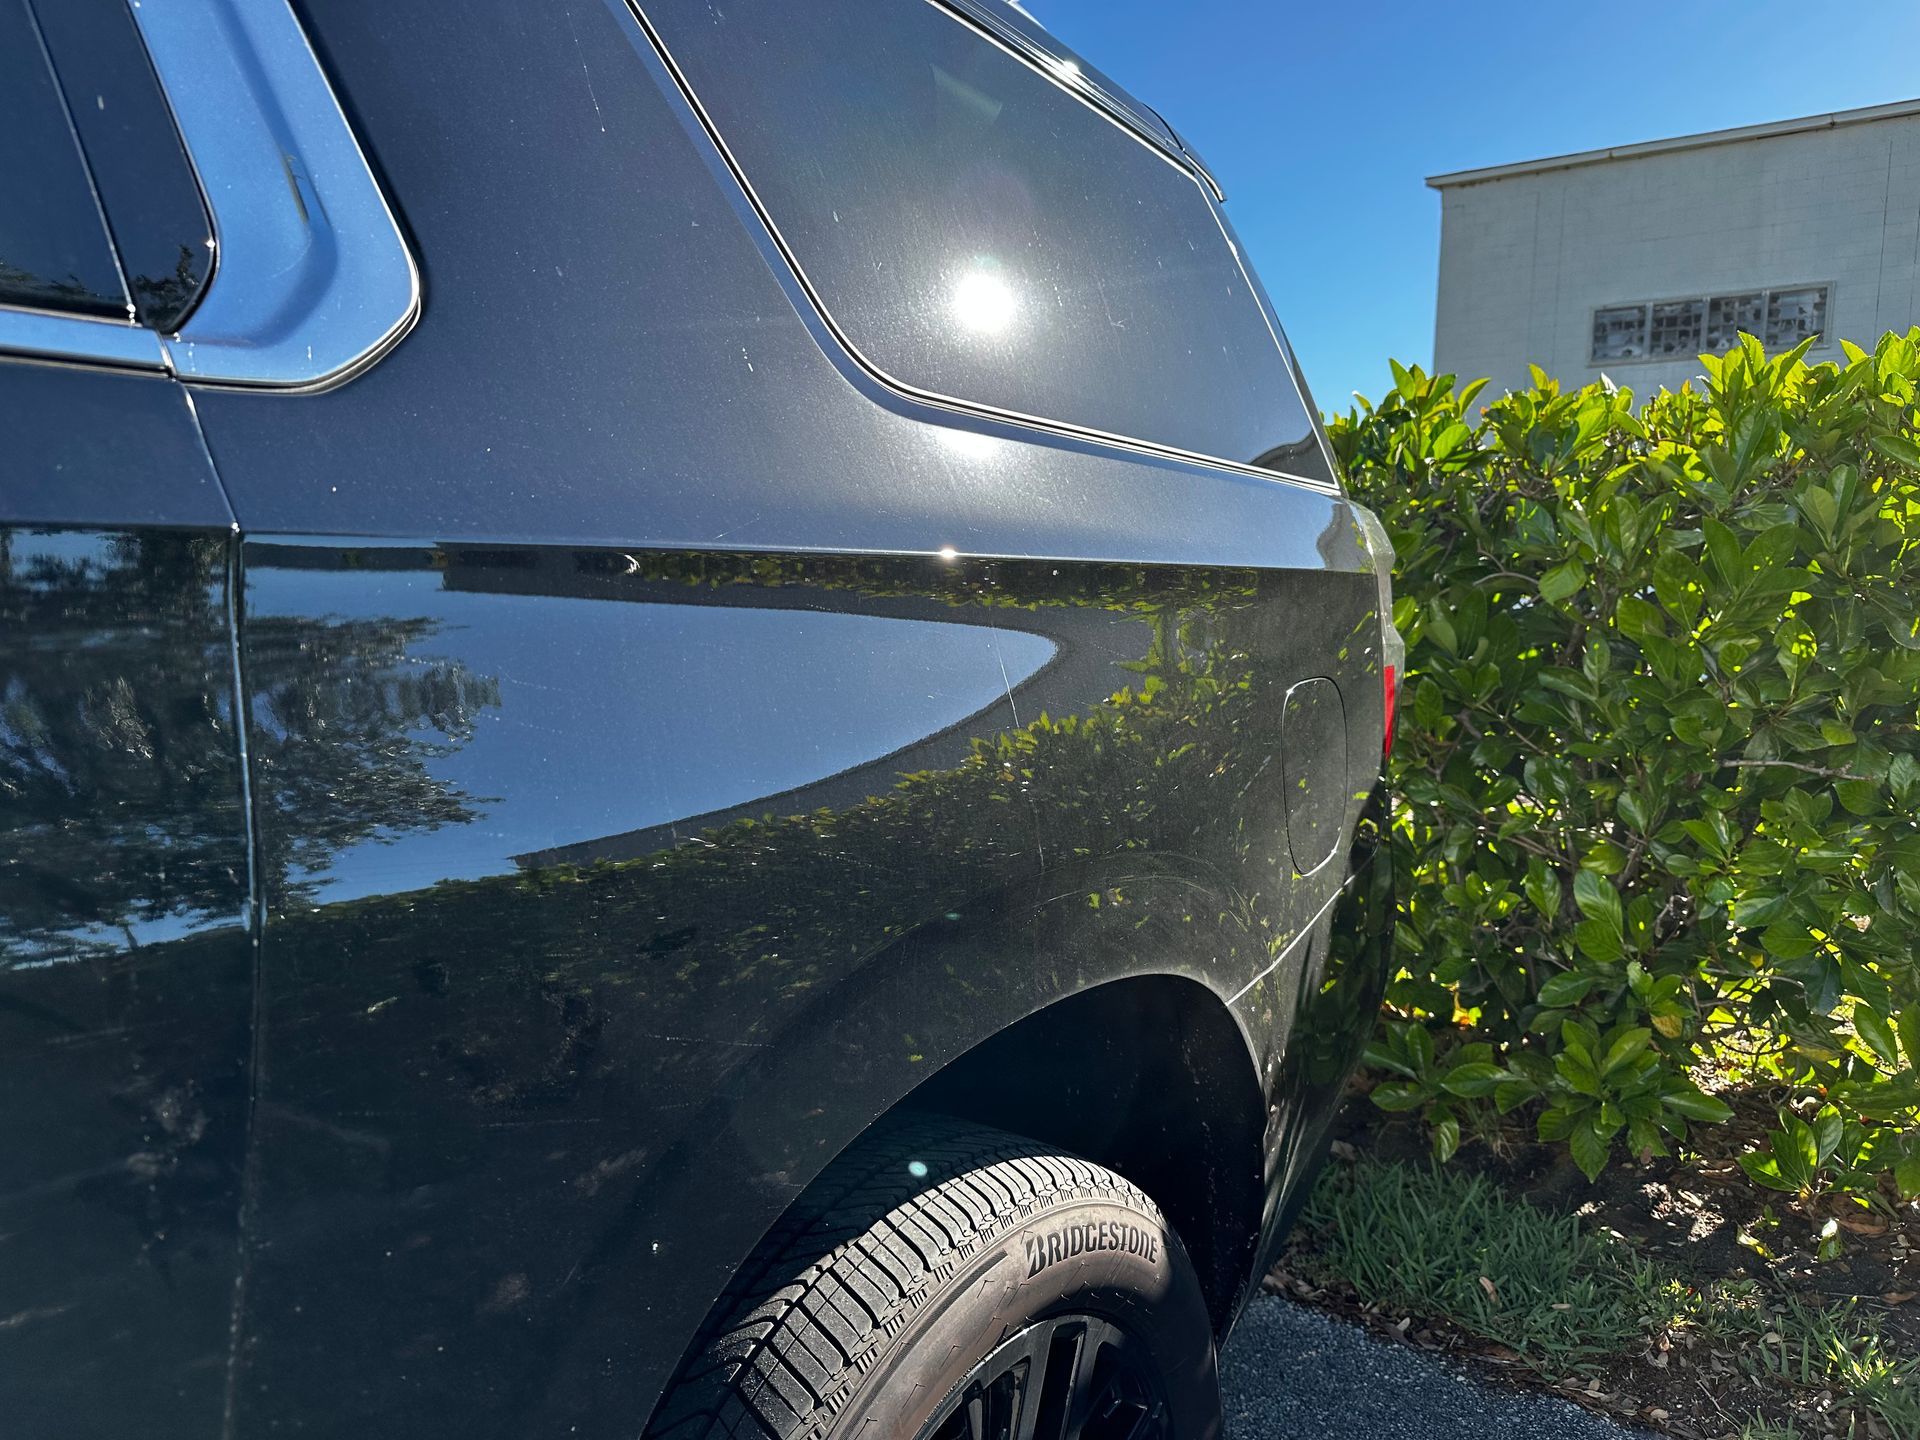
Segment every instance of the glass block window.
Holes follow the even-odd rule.
[[[1787,349],[1823,332],[1826,324],[1827,289],[1824,285],[1769,292],[1765,340],[1770,349]]]
[[[1722,354],[1736,345],[1742,332],[1760,337],[1770,350],[1787,350],[1812,336],[1816,345],[1824,345],[1831,286],[1820,284],[1600,307],[1593,310],[1592,363],[1683,358],[1704,352]]]
[[[1738,343],[1741,332],[1758,336],[1763,334],[1766,311],[1766,292],[1747,292],[1739,294],[1712,297],[1709,306],[1706,347],[1711,352],[1722,353],[1731,349]]]
[[[1691,356],[1699,352],[1707,303],[1703,298],[1652,304],[1648,351],[1651,356]]]
[[[1641,358],[1645,356],[1648,306],[1641,304],[1600,308],[1594,312],[1592,358],[1597,361]]]

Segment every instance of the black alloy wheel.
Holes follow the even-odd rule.
[[[1150,1356],[1117,1326],[1095,1315],[1061,1315],[1033,1324],[1006,1342],[981,1362],[923,1432],[922,1440],[1168,1440],[1166,1404],[1160,1379]]]

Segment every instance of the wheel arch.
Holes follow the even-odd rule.
[[[1089,907],[1084,895],[1116,880],[1105,863],[1072,867],[919,927],[815,995],[802,1012],[766,1038],[649,1169],[617,1230],[605,1236],[597,1258],[620,1284],[594,1287],[564,1348],[586,1355],[620,1344],[622,1294],[649,1292],[656,1234],[670,1247],[694,1245],[710,1291],[686,1287],[660,1300],[689,1343],[739,1267],[831,1162],[860,1143],[886,1117],[908,1109],[971,1121],[1078,1153],[1137,1185],[1159,1205],[1194,1261],[1218,1340],[1235,1316],[1258,1245],[1264,1193],[1265,1093],[1255,1049],[1226,997],[1239,968],[1221,973],[1211,957],[1235,955],[1248,964],[1264,947],[1201,877],[1163,856],[1150,868],[1135,858],[1125,868],[1129,893],[1142,912],[1168,912],[1168,923],[1143,928],[1128,907]]]
[[[1205,1290],[1216,1333],[1223,1335],[1237,1310],[1258,1240],[1264,1191],[1262,1160],[1266,1104],[1245,1036],[1228,1005],[1204,984],[1175,974],[1145,974],[1107,982],[1067,996],[979,1042],[917,1086],[900,1107],[931,1111],[1009,1131],[1074,1152],[1126,1177],[1153,1198],[1183,1240]]]

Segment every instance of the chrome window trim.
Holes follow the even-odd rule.
[[[949,7],[980,28],[990,31],[1001,44],[1061,86],[1107,113],[1109,117],[1195,175],[1220,203],[1225,201],[1224,191],[1204,164],[1187,149],[1165,120],[1142,104],[1116,96],[1081,70],[1077,63],[1047,48],[1042,42],[1011,25],[990,5],[978,0],[949,0]],[[1044,27],[1029,14],[1026,18],[1044,32]]]
[[[288,0],[134,0],[134,13],[213,212],[218,262],[206,291],[178,334],[165,340],[173,371],[184,380],[279,389],[316,389],[356,374],[401,337],[417,316],[420,300],[419,271]]]
[[[130,0],[132,13],[171,107],[212,216],[217,256],[210,281],[179,332],[171,335],[78,317],[0,307],[0,353],[168,371],[192,383],[286,391],[322,390],[360,373],[401,339],[420,315],[420,278],[413,257],[288,0]]]
[[[125,320],[114,320],[6,306],[0,308],[0,354],[29,360],[80,362],[165,372],[167,363],[162,341],[156,333]]]

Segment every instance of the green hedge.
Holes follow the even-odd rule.
[[[1618,1149],[1658,1155],[1693,1122],[1725,1120],[1729,1110],[1696,1082],[1761,1081],[1825,1107],[1810,1125],[1789,1118],[1749,1172],[1781,1189],[1819,1190],[1827,1170],[1920,1191],[1920,928],[1920,449],[1914,441],[1920,330],[1815,366],[1801,349],[1770,357],[1750,338],[1726,357],[1703,357],[1706,383],[1646,401],[1604,383],[1568,392],[1546,378],[1477,409],[1481,387],[1394,366],[1394,390],[1330,426],[1356,497],[1380,512],[1398,552],[1396,620],[1410,645],[1391,775],[1397,791],[1398,965],[1373,1063],[1391,1074],[1373,1093],[1384,1108],[1424,1111],[1443,1159],[1489,1113],[1525,1110],[1593,1176]]]

